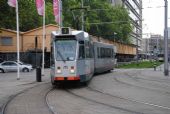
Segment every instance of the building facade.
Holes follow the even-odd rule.
[[[42,35],[43,31],[42,27],[40,27],[24,32],[19,32],[19,44],[20,60],[26,63],[31,63],[34,67],[36,63],[36,61],[39,61],[39,65],[40,65],[42,53]],[[17,32],[13,30],[0,28],[0,62],[7,60],[13,60],[13,61],[17,60]],[[46,26],[46,30],[45,45],[45,49],[44,47],[45,53],[45,64],[48,68],[50,61],[49,63],[50,57],[50,49],[51,35],[51,31],[55,31],[58,30],[59,27],[55,25],[51,24],[47,25]],[[37,41],[34,40],[37,39]]]
[[[43,27],[39,27],[25,32],[21,32],[19,33],[20,35],[19,39],[20,45],[19,51],[21,56],[20,55],[20,60],[26,63],[29,63],[35,65],[36,62],[34,61],[42,61],[39,59],[40,60],[36,60],[36,56],[39,56],[41,59],[42,47],[42,39]],[[0,63],[1,61],[10,60],[17,60],[17,42],[16,31],[7,29],[0,28]],[[120,60],[125,60],[125,58],[128,58],[133,59],[136,53],[136,49],[134,45],[122,44],[124,43],[109,41],[109,40],[93,36],[91,36],[92,40],[95,41],[99,41],[101,42],[113,44],[116,48],[117,50],[116,52],[119,59]],[[55,25],[51,24],[47,25],[46,24],[46,29],[45,46],[44,51],[45,49],[45,65],[49,66],[50,57],[50,53],[51,45],[50,47],[51,41],[51,31],[55,31],[59,29],[59,27]],[[120,57],[118,56],[123,55],[124,58]]]
[[[143,39],[142,42],[143,45],[142,48],[144,54],[150,55],[159,54],[157,55],[162,54],[164,53],[164,44],[163,40],[164,42],[163,36],[159,35],[151,35],[150,38]]]
[[[140,53],[141,52],[142,40],[142,0],[110,0],[110,2],[114,5],[122,5],[129,11],[129,15],[131,19],[132,23],[134,27],[133,32],[131,33],[132,41],[133,39],[132,43],[137,46],[137,53]]]
[[[36,28],[25,32],[19,32],[19,43],[20,41],[19,50],[21,52],[25,52],[31,50],[35,50],[35,37],[37,37],[37,47],[38,49],[42,49],[42,35],[43,31],[42,27],[38,27],[40,28]],[[16,36],[17,32],[13,30],[0,28],[0,53],[11,52],[15,52],[13,53],[17,52],[17,38]],[[50,52],[50,47],[51,35],[51,31],[59,30],[58,29],[59,27],[55,25],[51,24],[47,25],[46,26],[46,34],[45,43],[47,50],[47,52]]]

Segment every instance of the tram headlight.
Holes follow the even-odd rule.
[[[61,68],[59,67],[57,67],[57,73],[61,73]]]
[[[70,73],[75,73],[75,69],[74,66],[71,66]]]

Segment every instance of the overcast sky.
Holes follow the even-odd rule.
[[[164,31],[164,0],[142,0],[143,2],[143,9],[144,7],[143,12],[143,34],[149,33],[150,35],[150,33],[153,34],[159,34],[163,35]],[[149,35],[145,35],[142,37],[149,37]],[[170,14],[170,10],[168,10],[169,15]],[[169,24],[170,26],[170,22],[168,22]],[[170,18],[170,15],[169,16]]]

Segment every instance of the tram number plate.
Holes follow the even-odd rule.
[[[68,69],[68,66],[64,66],[63,69]]]

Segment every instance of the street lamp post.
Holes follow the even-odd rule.
[[[168,7],[168,1],[167,0],[163,0],[165,1],[165,22],[164,35],[164,75],[167,76],[169,75],[168,64],[168,29],[167,25],[168,23],[167,19],[168,15],[168,9],[167,11]]]
[[[139,64],[139,58],[138,45],[139,45],[138,40],[138,31],[137,27],[136,28],[136,62],[138,66]],[[134,21],[136,22],[136,26],[139,26],[138,25],[138,22],[139,20]]]
[[[82,12],[82,31],[84,31],[84,12]],[[84,0],[81,0],[82,4],[82,9],[84,6]]]

